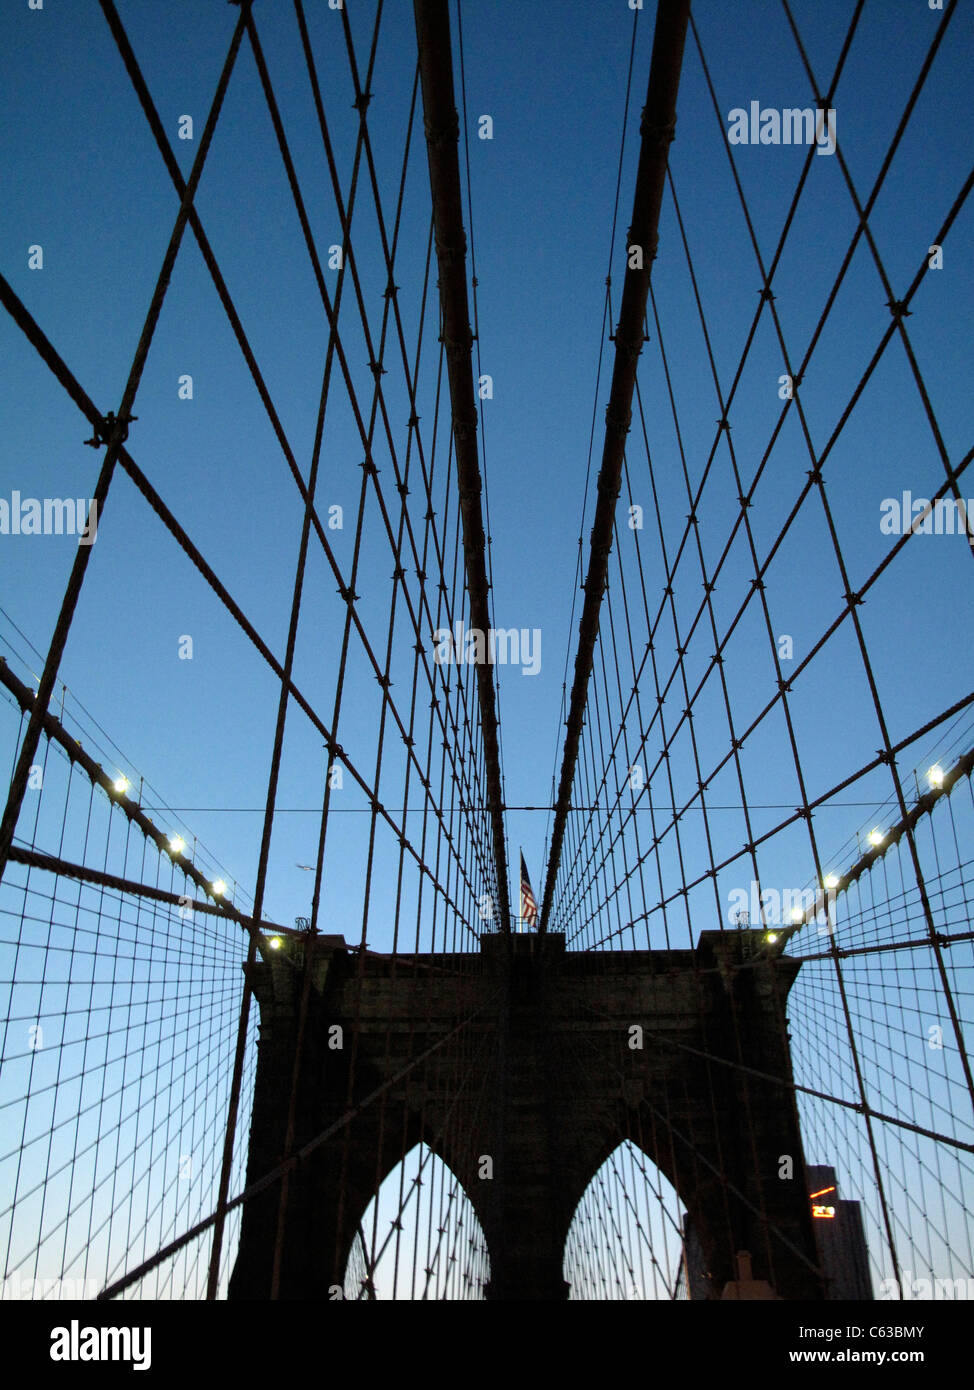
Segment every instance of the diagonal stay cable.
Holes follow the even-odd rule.
[[[94,445],[108,445],[90,505],[94,520],[102,512],[131,417],[131,413],[196,191],[199,183],[240,46],[251,0],[243,0],[240,16],[236,24],[188,183],[185,187],[178,212],[141,333],[117,414],[94,421]],[[91,543],[79,546],[65,592],[0,825],[0,876],[5,867],[43,725],[92,551]]]
[[[261,1178],[251,1183],[241,1192],[226,1202],[225,1209],[227,1213],[272,1186],[304,1161],[324,1143],[346,1127],[357,1115],[470,1025],[494,1000],[488,1000],[483,1006],[464,1019],[452,1030],[426,1049],[398,1072],[344,1112],[337,1120],[306,1143],[288,1159],[278,1164]],[[138,1266],[99,1292],[96,1301],[106,1301],[116,1297],[172,1255],[209,1229],[218,1218],[214,1211]]]
[[[279,443],[303,504],[308,505],[308,492],[296,460],[211,247],[206,237],[195,208],[190,208],[189,218],[202,254],[275,435]],[[142,74],[113,4],[113,0],[100,0],[121,55],[177,193],[182,197],[185,186],[169,142]],[[120,458],[133,480],[154,509],[253,641],[252,631],[202,558],[143,476],[123,450]],[[340,593],[354,615],[353,622],[368,659],[378,679],[383,673],[354,606],[355,596],[353,589],[346,582],[317,512],[312,505],[311,517],[317,538],[335,577]],[[367,435],[352,388],[348,367],[341,344],[340,335],[336,335],[336,348],[361,439],[366,443]],[[339,758],[355,774],[344,753],[325,729],[320,729],[334,756]],[[384,502],[373,475],[387,533],[394,548],[394,540]],[[424,651],[423,666],[426,679],[433,693],[435,670],[431,674],[428,660]],[[334,315],[334,309],[322,283],[323,299],[330,326]],[[382,694],[392,707],[401,733],[406,741],[402,724],[388,690]],[[53,370],[57,371],[22,321],[17,320]],[[336,184],[336,197],[343,224],[346,216]],[[414,384],[410,382],[410,400],[415,415]],[[353,282],[357,280],[353,257],[349,256]],[[410,616],[419,636],[418,617],[410,610]],[[275,127],[283,143],[283,130],[279,127],[279,114]],[[411,747],[406,743],[408,757],[415,758]],[[428,611],[428,602],[424,592],[421,599]],[[268,654],[258,641],[258,647],[268,660]],[[286,162],[294,173],[289,156]],[[277,115],[275,103],[271,111]],[[446,738],[447,730],[444,725],[443,732]]]
[[[805,173],[795,193],[783,233],[770,270],[765,272],[757,247],[753,229],[753,224],[734,168],[735,178],[742,203],[751,239],[754,245],[765,286],[758,312],[752,325],[744,351],[736,372],[734,382],[724,408],[721,419],[718,423],[718,429],[711,455],[699,486],[697,496],[692,500],[691,514],[672,565],[667,567],[668,584],[672,585],[676,569],[679,564],[686,543],[692,531],[693,519],[706,482],[717,445],[721,437],[724,424],[742,372],[744,363],[753,337],[759,315],[766,302],[771,302],[770,287],[774,269],[782,253],[783,241],[794,215],[796,203],[804,183]],[[738,514],[723,553],[718,561],[711,577],[711,583],[715,582],[729,553],[743,516],[743,508],[748,505],[769,457],[779,430],[792,403],[790,400],[785,406],[774,434],[749,490],[742,500],[742,511]],[[868,212],[877,196],[892,157],[892,151],[899,140],[928,72],[932,55],[928,54],[928,59],[925,63],[915,84],[889,153],[877,178],[867,204],[864,216],[868,216]],[[863,233],[863,226],[860,222],[835,284],[824,309],[800,368],[792,373],[796,381],[800,380],[805,370],[815,345],[821,333],[826,318],[833,303],[859,238]],[[819,462],[823,461],[832,448],[851,411],[895,330],[895,319],[888,329],[861,381],[820,457]],[[776,542],[761,569],[760,577],[768,567],[784,539],[790,526],[806,497],[812,489],[815,482],[814,477],[810,477],[797,501]],[[948,231],[964,202],[970,189],[972,175],[965,183],[951,209],[938,236],[940,240]],[[755,592],[753,588],[746,597],[728,631],[723,642],[718,647],[715,659],[720,658],[723,648],[753,597]],[[680,718],[667,741],[667,745],[675,737],[684,721],[688,719],[693,703],[706,683],[707,675],[701,681],[696,692],[688,703],[687,709]],[[907,307],[926,270],[925,258],[902,304],[903,308]],[[898,545],[881,563],[867,582],[859,591],[860,597],[869,585],[873,583],[892,558]],[[696,616],[685,638],[688,643],[707,608],[707,600],[706,596],[699,608]],[[763,718],[784,696],[780,686],[778,692],[759,717]],[[704,72],[710,86],[711,97],[716,111],[718,109],[705,59],[701,49],[700,54],[704,67]],[[839,621],[843,621],[849,615],[855,596],[847,597],[847,602]],[[663,610],[662,604],[657,619],[650,629],[650,640],[655,634],[656,627],[661,619]],[[952,480],[956,478],[962,470],[963,464],[952,470]],[[831,634],[831,627],[816,647],[816,651]],[[675,668],[665,689],[668,689],[677,673]],[[720,769],[716,767],[704,786],[708,784]],[[651,649],[648,648],[641,665],[640,673]],[[806,665],[813,655],[814,650],[801,665]],[[720,767],[732,756],[731,752],[721,763]],[[792,677],[793,681],[799,673],[800,667]],[[697,36],[698,50],[700,47],[699,35]],[[901,537],[901,543],[906,540],[908,536]],[[833,79],[833,88],[837,79]],[[672,822],[667,831],[672,828]],[[654,714],[653,720],[658,716]],[[848,35],[846,45],[848,47]],[[731,160],[733,170],[733,160]]]
[[[789,826],[805,819],[807,814],[831,802],[837,794],[887,763],[886,751],[879,751],[876,756],[829,789],[816,797],[809,798],[807,807],[800,807],[773,827],[754,838],[754,845],[758,846],[771,840]],[[662,892],[658,902],[633,921],[647,920],[653,913],[682,898],[692,890],[734,863],[750,851],[750,846],[745,845],[666,896]],[[959,701],[904,737],[892,746],[891,753],[895,756],[958,713],[974,706],[974,692],[970,692]],[[678,810],[677,821],[691,807],[688,803]],[[664,836],[657,835],[647,855]]]
[[[279,679],[284,675],[282,666],[147,479],[123,444],[118,448],[118,460],[135,484]],[[103,419],[93,403],[5,279],[0,274],[0,300],[86,417],[96,426]],[[332,733],[304,695],[291,680],[289,687],[291,695],[326,741],[370,802],[378,807],[379,813],[399,840],[403,842],[422,873],[436,886],[437,880],[400,826],[379,799],[377,790],[369,784],[341,745],[336,744]],[[430,799],[432,794],[420,768],[420,779]],[[440,808],[434,804],[433,809],[442,826],[443,819]],[[451,900],[451,905],[462,916],[462,908]]]

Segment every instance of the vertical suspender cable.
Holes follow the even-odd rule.
[[[650,275],[658,238],[658,225],[670,145],[675,131],[676,105],[691,0],[659,0],[647,95],[640,128],[641,145],[627,247],[641,248],[640,265],[627,268],[615,341],[615,356],[591,542],[565,743],[539,930],[545,932],[550,917],[575,773],[611,547],[616,502],[620,489],[626,437],[629,430],[638,359],[642,348]]]

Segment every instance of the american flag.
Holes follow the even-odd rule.
[[[530,883],[522,851],[521,856],[521,870],[520,892],[521,918],[526,928],[533,929],[537,921],[537,904]]]

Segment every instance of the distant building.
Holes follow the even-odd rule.
[[[814,1230],[819,1257],[827,1282],[829,1301],[872,1301],[874,1297],[868,1265],[868,1255],[859,1201],[840,1199],[835,1169],[826,1165],[809,1165],[806,1169]],[[675,1300],[703,1300],[721,1297],[721,1290],[714,1288],[705,1265],[702,1249],[690,1215],[683,1213],[684,1245],[674,1293]]]
[[[871,1301],[874,1297],[868,1264],[868,1255],[859,1201],[840,1199],[835,1169],[826,1165],[807,1165],[806,1172],[809,1184],[814,1228],[822,1266],[828,1282],[830,1301]]]

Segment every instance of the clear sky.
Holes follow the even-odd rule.
[[[624,4],[482,5],[466,7],[464,39],[482,369],[494,378],[485,420],[496,625],[541,629],[541,674],[499,668],[508,803],[537,805],[549,799],[565,658],[587,462],[633,14]],[[97,5],[50,5],[37,13],[5,6],[4,272],[102,409],[117,405],[177,203]],[[172,807],[261,807],[274,707],[273,684],[131,484],[116,479],[61,672],[70,687]],[[143,378],[131,451],[276,652],[282,649],[301,512],[194,243],[187,236]],[[312,443],[324,325],[246,44],[199,193],[200,212],[302,467]],[[889,571],[863,611],[899,736],[964,692],[966,668],[949,574],[964,563],[963,540],[926,538]],[[673,167],[718,363],[726,380],[742,349],[760,279],[746,242],[692,39],[688,43]],[[927,494],[944,476],[901,350],[890,351],[842,437],[828,473],[844,549],[864,576],[892,544],[878,529],[882,498]],[[962,5],[874,215],[875,236],[899,291],[905,287],[964,178],[964,83],[972,17]],[[91,495],[99,457],[80,444],[91,432],[5,317],[3,496]],[[939,17],[911,0],[866,8],[837,99],[837,134],[859,188],[868,189]],[[198,143],[175,138],[184,113],[201,132],[233,18],[223,6],[123,4],[120,12],[184,171]],[[780,7],[759,3],[743,7],[701,4],[694,10],[722,108],[806,104],[810,90]],[[776,284],[777,306],[792,353],[801,353],[849,242],[855,219],[834,157],[816,157]],[[956,460],[971,437],[971,395],[959,390],[972,274],[967,257],[947,250],[944,272],[925,281],[909,327],[950,455]],[[861,245],[807,379],[803,401],[820,448],[888,321],[881,283]],[[655,285],[695,477],[700,477],[715,412],[670,198],[665,201]],[[820,790],[871,754],[875,742],[852,652],[843,649],[840,683],[830,662],[808,669],[800,718]],[[807,506],[768,581],[774,621],[801,652],[835,616],[840,589],[817,515]],[[263,3],[254,10],[323,244],[338,236],[289,5]],[[44,651],[75,548],[71,537],[5,537],[2,553],[4,608]],[[410,6],[386,5],[369,123],[391,213],[411,72],[399,57],[412,32]],[[763,253],[770,254],[801,169],[803,149],[757,146],[735,151]],[[764,323],[732,417],[744,471],[753,470],[776,418],[780,353]],[[275,834],[267,904],[285,922],[307,907],[299,863],[314,858],[315,818],[295,815]],[[242,883],[251,886],[261,815],[226,810],[185,813],[185,822]],[[685,518],[658,358],[650,345],[642,370],[674,535]],[[349,78],[323,6],[313,19],[343,172],[350,164]],[[831,72],[851,11],[834,2],[794,9],[815,73]],[[774,534],[808,462],[793,422],[775,456],[782,483],[754,513],[758,535]],[[354,510],[356,441],[326,438],[321,497]],[[309,779],[313,742],[295,727],[295,760],[286,759],[281,805],[316,806],[321,769]],[[305,686],[327,676],[330,629],[310,598],[298,651]],[[405,265],[422,266],[425,157],[417,142],[402,245]],[[509,844],[522,844],[539,894],[546,816],[511,813]],[[729,676],[757,702],[771,673],[751,634]],[[639,16],[630,117],[643,103],[653,23]],[[630,120],[613,266],[618,287],[636,144]],[[634,499],[650,506],[645,469],[633,457]],[[363,9],[350,16],[364,56],[371,25]],[[351,553],[351,527],[332,535],[340,559]],[[476,139],[479,114],[493,116],[493,140]],[[43,245],[44,270],[28,270],[28,246]],[[705,541],[712,556],[724,541],[716,517]],[[193,401],[177,398],[180,374],[193,375]],[[767,801],[791,801],[794,789],[767,785]],[[415,323],[416,278],[401,274]],[[193,636],[193,661],[178,659],[180,636]],[[599,402],[593,468],[602,446]],[[969,213],[952,233],[960,247]]]
[[[580,536],[586,556],[612,351],[603,314],[608,271],[617,315],[653,27],[653,4],[637,15],[623,0],[463,0],[463,54],[480,370],[493,380],[483,419],[495,625],[540,630],[540,671],[498,668],[506,794],[510,806],[548,804],[561,748],[566,653],[575,654]],[[101,411],[117,408],[179,202],[97,3],[11,0],[0,9],[0,269]],[[151,783],[155,820],[200,841],[245,902],[253,891],[277,698],[277,682],[121,470],[114,480],[60,671],[68,689],[116,743],[91,734],[105,766]],[[192,235],[187,232],[139,389],[128,448],[276,655],[283,653],[303,508]],[[248,43],[242,45],[196,203],[304,476],[311,456],[327,328]],[[718,99],[714,114],[694,36],[688,37],[671,169],[722,390],[727,395],[750,329],[762,282],[721,141],[732,109],[811,107],[815,96],[780,4],[697,0],[693,12]],[[972,554],[963,536],[916,536],[871,589],[860,614],[893,743],[970,692]],[[880,528],[883,499],[928,498],[945,480],[939,450],[901,342],[893,340],[823,467],[835,530],[856,590],[897,541]],[[869,222],[896,298],[904,295],[970,170],[969,95],[974,19],[960,4]],[[660,348],[664,344],[690,480],[701,480],[720,415],[671,191],[666,191],[653,284],[658,312],[639,372],[666,545],[676,548],[689,510]],[[91,497],[102,453],[83,446],[91,430],[7,314],[0,314],[0,497]],[[922,0],[869,0],[833,100],[836,134],[861,200],[867,198],[941,16]],[[118,0],[118,9],[184,175],[192,166],[237,11],[214,0]],[[965,204],[905,321],[947,456],[956,465],[971,446],[972,209]],[[796,682],[792,708],[810,798],[873,759],[882,739],[848,621]],[[858,223],[834,153],[815,155],[774,280],[775,304],[791,360],[801,361]],[[861,240],[800,388],[813,447],[824,448],[890,321],[887,290]],[[285,925],[307,913],[326,758],[319,733],[297,712],[289,716],[264,913]],[[842,611],[844,588],[818,496],[807,498],[765,577],[774,635],[791,637],[796,665]],[[253,9],[324,263],[341,234],[290,3],[258,0]],[[72,535],[0,535],[0,606],[0,637],[16,671],[37,670],[77,548]],[[368,116],[384,215],[393,219],[414,70],[412,5],[385,4]],[[348,783],[335,797],[320,929],[361,937],[367,826],[364,797]],[[764,313],[729,416],[741,476],[752,479],[778,423],[783,352]],[[299,632],[294,680],[328,717],[343,610],[331,571],[313,553]],[[733,149],[765,265],[775,253],[807,150],[758,143]],[[637,539],[652,613],[665,585],[647,456],[636,416],[619,515],[621,560],[630,594],[638,593]],[[328,534],[340,565],[351,558],[362,450],[337,373],[322,455],[319,507],[342,506],[345,526]],[[756,833],[772,828],[800,801],[785,725],[777,713],[744,746],[741,762]],[[338,16],[322,2],[306,6],[345,194],[358,116]],[[408,168],[396,275],[410,353],[415,347],[429,220],[429,183],[420,118]],[[841,871],[858,856],[854,835],[891,822],[889,774],[881,768],[839,796],[815,818],[824,867]],[[749,516],[762,557],[774,542],[812,465],[793,409],[774,448]],[[745,727],[776,689],[770,645],[752,605],[726,650],[724,668],[738,724]],[[819,86],[828,86],[852,16],[850,0],[796,0],[791,8]],[[386,638],[393,558],[370,502],[359,587],[364,625],[380,648]],[[374,760],[379,701],[373,673],[355,656],[339,736],[365,770]],[[721,444],[700,508],[700,542],[712,572],[739,508],[726,445]],[[806,830],[777,835],[761,852],[762,886],[805,888],[815,876]],[[355,243],[371,325],[379,326],[385,278],[365,183]],[[511,875],[521,844],[540,901],[548,816],[514,810],[506,817]],[[729,766],[712,784],[715,859],[745,840],[736,775]],[[712,681],[697,707],[701,760],[708,773],[729,747],[722,697]],[[713,598],[718,627],[727,627],[755,573],[739,536]],[[970,719],[904,753],[903,776],[967,749]],[[368,944],[390,947],[394,855],[387,851],[370,906]],[[350,291],[341,316],[355,388],[366,402],[372,378]],[[436,306],[428,307],[418,410],[431,432],[435,411]],[[674,586],[684,630],[701,602],[701,564],[688,550]],[[383,385],[403,451],[408,405],[392,346]],[[685,664],[694,685],[715,650],[708,620],[695,629]],[[348,5],[359,64],[365,69],[376,4]],[[710,863],[696,813],[685,828],[689,878]],[[672,763],[679,803],[694,793],[697,778],[684,740]],[[742,860],[719,879],[720,914],[753,876]],[[712,887],[688,899],[697,931],[719,923]],[[384,759],[381,790],[393,806],[403,778],[398,748]],[[411,635],[400,620],[393,669],[405,700]],[[664,679],[675,666],[670,619],[658,638]],[[641,535],[625,527],[629,489],[645,516]],[[681,880],[669,848],[660,867],[671,891]],[[667,698],[668,728],[686,703],[681,686]],[[670,790],[658,776],[653,800],[668,807]],[[612,217],[625,132],[617,228]],[[632,96],[625,90],[635,20]]]

